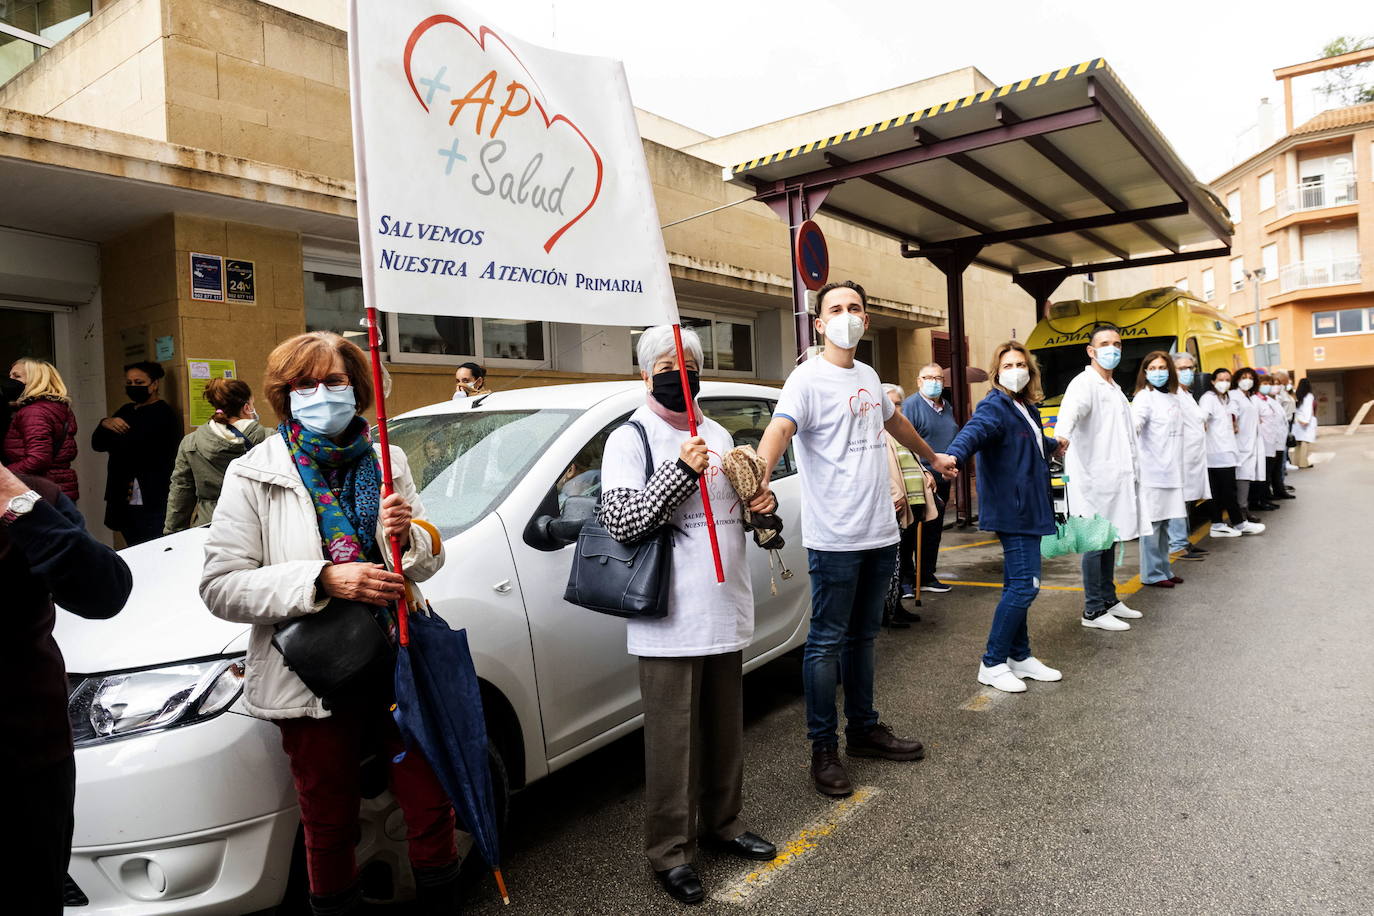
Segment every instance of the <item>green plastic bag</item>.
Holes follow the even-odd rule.
[[[1113,524],[1107,519],[1095,513],[1091,518],[1071,515],[1057,520],[1055,534],[1042,536],[1041,551],[1042,557],[1047,559],[1069,554],[1079,554],[1093,551],[1110,549],[1119,541],[1119,535]],[[1062,476],[1066,489],[1065,497],[1067,510],[1067,475]]]

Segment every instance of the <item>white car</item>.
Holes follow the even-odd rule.
[[[123,613],[105,622],[60,615],[56,636],[68,663],[78,776],[75,835],[66,914],[240,914],[273,907],[299,892],[301,852],[296,798],[276,726],[242,713],[239,697],[248,628],[212,617],[197,596],[206,530],[202,527],[133,547],[122,553],[133,572],[134,590]],[[483,691],[498,800],[642,725],[636,661],[626,651],[624,621],[575,607],[562,599],[572,557],[570,542],[596,502],[604,441],[645,398],[642,383],[621,381],[514,390],[422,408],[391,421],[391,441],[406,451],[429,516],[445,537],[448,563],[424,588],[435,610],[455,626],[466,627]],[[771,595],[767,552],[749,545],[757,626],[744,666],[750,670],[804,642],[811,603],[798,515],[801,495],[790,451],[774,474],[787,537],[785,564],[798,572]],[[365,763],[359,864],[369,897],[404,898],[411,891],[400,817],[377,767]],[[703,383],[702,408],[741,443],[758,444],[779,392],[756,384]],[[739,512],[738,505],[724,505],[716,513]]]

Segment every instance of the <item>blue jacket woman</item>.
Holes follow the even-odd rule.
[[[1060,681],[1062,673],[1043,664],[1031,654],[1027,624],[1028,609],[1038,594],[1041,568],[1040,538],[1055,531],[1050,492],[1048,458],[1059,450],[1059,443],[1043,433],[1039,413],[1033,402],[1041,397],[1038,368],[1032,354],[1018,341],[1007,341],[996,348],[989,373],[994,386],[950,445],[937,470],[946,471],[978,454],[979,527],[996,533],[1004,550],[1004,588],[995,612],[985,654],[979,667],[978,682],[1010,693],[1027,690],[1023,678],[1046,681]]]

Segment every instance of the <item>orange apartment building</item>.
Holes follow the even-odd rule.
[[[1374,58],[1374,49],[1275,70],[1285,89],[1285,132],[1277,141],[1210,182],[1223,199],[1236,226],[1231,256],[1155,269],[1157,285],[1175,284],[1196,293],[1233,318],[1240,326],[1254,366],[1286,370],[1312,380],[1322,426],[1348,423],[1374,394],[1374,103],[1327,110],[1298,125],[1293,124],[1292,79]],[[1364,420],[1374,422],[1374,410]],[[1259,308],[1256,331],[1256,296]]]

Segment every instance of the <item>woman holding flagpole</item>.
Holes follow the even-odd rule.
[[[646,805],[645,850],[652,869],[667,892],[682,904],[702,901],[705,891],[693,865],[699,832],[719,852],[764,862],[776,856],[774,845],[746,830],[741,818],[743,769],[742,660],[753,631],[754,607],[745,549],[745,532],[737,516],[710,517],[702,496],[723,507],[735,497],[719,461],[733,446],[731,434],[688,402],[682,378],[695,399],[704,351],[694,330],[681,330],[682,350],[675,345],[675,327],[664,325],[646,329],[636,348],[647,402],[607,439],[603,460],[600,521],[617,541],[636,542],[665,524],[675,526],[667,615],[659,619],[634,618],[627,621],[628,652],[638,657],[645,722]],[[714,559],[709,529],[716,531],[720,559]],[[694,436],[688,414],[695,408],[699,423]],[[724,584],[716,585],[717,562],[724,575]]]

